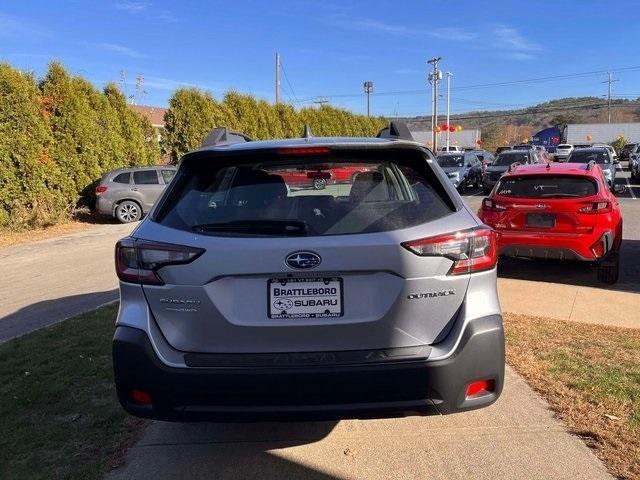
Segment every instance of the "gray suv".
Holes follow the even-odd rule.
[[[470,186],[477,188],[481,185],[482,181],[483,165],[475,152],[470,152],[452,153],[439,153],[436,159],[438,164],[443,170],[453,185],[462,193],[466,192],[467,188]]]
[[[206,420],[342,418],[456,412],[488,406],[500,396],[504,375],[504,341],[501,311],[496,288],[496,241],[493,230],[482,224],[462,200],[427,149],[408,139],[408,130],[393,123],[376,138],[314,138],[308,134],[302,139],[247,141],[238,135],[212,135],[221,140],[184,155],[174,180],[132,235],[116,243],[116,269],[120,282],[120,305],[113,342],[115,381],[120,402],[131,415],[166,420]],[[351,181],[327,185],[324,190],[292,189],[287,183],[301,175],[326,176],[348,168],[359,171]]]
[[[105,173],[96,189],[96,212],[102,215],[113,217],[123,223],[127,223],[140,220],[142,216],[148,213],[160,195],[173,178],[176,172],[176,166],[160,166],[158,167],[141,167],[121,169]]]
[[[605,147],[593,147],[591,148],[579,148],[572,151],[567,161],[569,163],[588,163],[592,161],[600,165],[605,177],[605,179],[611,191],[614,191],[616,172],[619,161],[613,158],[610,150]]]

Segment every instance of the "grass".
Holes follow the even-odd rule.
[[[505,319],[507,346],[507,360],[551,406],[572,432],[584,438],[606,464],[611,473],[621,478],[635,479],[640,477],[640,330],[595,325],[518,315],[506,314]]]
[[[111,360],[111,343],[117,306],[107,306],[90,313],[84,314],[47,329],[42,330],[0,345],[0,467],[0,479],[81,479],[102,478],[103,474],[121,461],[124,450],[137,438],[144,422],[127,415],[118,403],[113,383]]]

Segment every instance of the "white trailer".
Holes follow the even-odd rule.
[[[481,131],[478,129],[464,129],[459,132],[450,132],[450,145],[453,146],[479,148],[477,145],[477,141],[481,139]],[[430,148],[432,147],[432,132],[429,130],[411,130],[412,135],[416,141]],[[440,132],[437,139],[438,150],[441,150],[442,147],[446,145],[446,133]]]
[[[640,123],[614,123],[610,124],[604,123],[594,123],[590,124],[568,124],[566,130],[566,143],[611,143],[622,134],[628,142],[640,142]]]

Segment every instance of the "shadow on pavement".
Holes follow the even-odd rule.
[[[177,478],[254,479],[276,478],[289,479],[338,480],[342,478],[297,461],[295,447],[315,443],[326,437],[333,430],[337,421],[318,422],[238,423],[175,423],[155,422],[151,424],[143,440],[129,451],[125,465],[113,471],[106,477],[110,480],[136,478],[173,479]],[[320,457],[317,463],[324,463]]]
[[[68,318],[92,309],[118,298],[118,288],[105,291],[74,295],[51,300],[42,301],[28,305],[15,312],[0,318],[0,343],[25,334],[46,326],[52,325]]]
[[[510,258],[500,257],[498,265],[498,277],[505,278],[556,283],[580,286],[585,286],[609,290],[640,293],[640,240],[631,240],[625,239],[622,244],[620,262],[620,279],[615,285],[608,285],[597,281],[597,266],[584,262]]]

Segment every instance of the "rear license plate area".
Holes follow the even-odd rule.
[[[267,287],[268,298],[267,313],[269,318],[274,319],[334,318],[343,316],[343,282],[341,277],[324,277],[322,278],[299,278],[269,279]]]
[[[551,214],[543,213],[529,213],[526,217],[526,222],[527,226],[531,227],[542,228],[554,228],[556,220],[555,215]]]

